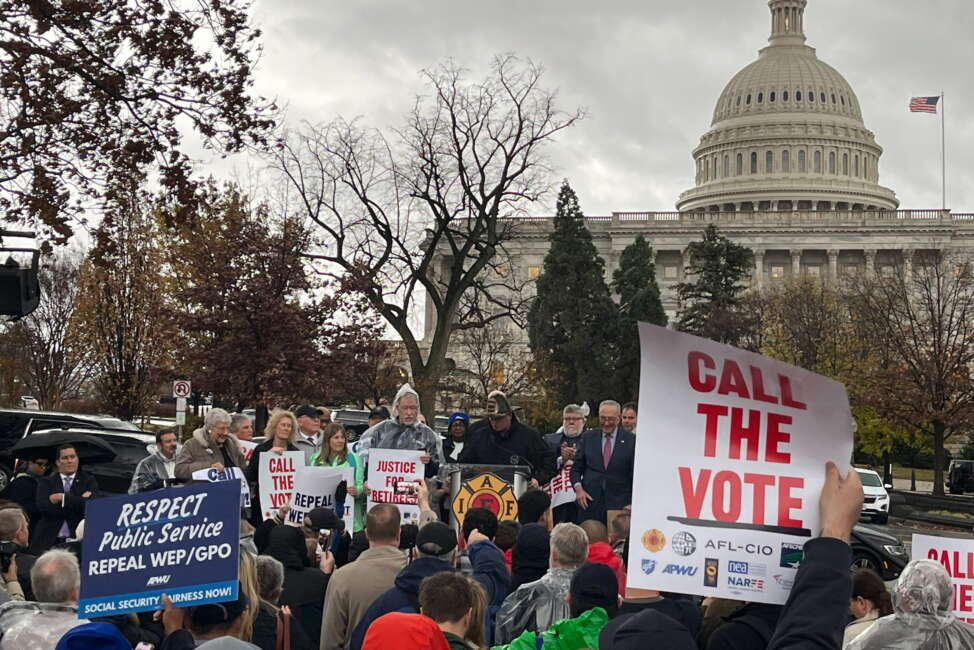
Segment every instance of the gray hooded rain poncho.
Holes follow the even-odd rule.
[[[494,644],[502,645],[510,643],[523,632],[527,630],[539,633],[544,631],[559,620],[571,618],[569,605],[566,600],[575,568],[551,568],[540,579],[520,586],[505,599],[495,618]]]
[[[949,575],[940,563],[932,560],[915,560],[905,568],[892,595],[894,614],[879,619],[867,630],[845,646],[846,650],[974,650],[974,627],[956,618],[952,611],[952,587]]]
[[[365,465],[368,464],[369,452],[370,448],[383,449],[422,450],[432,457],[426,467],[425,474],[427,478],[435,476],[442,461],[442,441],[439,435],[428,426],[419,421],[407,426],[399,423],[398,406],[404,396],[412,396],[419,404],[419,396],[407,382],[399,389],[393,401],[392,418],[381,422],[370,428],[363,433],[354,450]]]

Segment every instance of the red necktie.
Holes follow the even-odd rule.
[[[612,456],[612,434],[608,434],[604,436],[603,455],[603,463],[605,468],[607,468]]]

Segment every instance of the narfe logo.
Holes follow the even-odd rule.
[[[717,587],[718,583],[719,565],[719,560],[714,558],[705,558],[704,587]]]

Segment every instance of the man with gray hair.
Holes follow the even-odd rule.
[[[551,452],[556,455],[556,466],[560,473],[566,465],[570,467],[574,460],[577,447],[581,442],[586,420],[589,410],[588,405],[569,404],[564,407],[563,412],[562,426],[560,431],[545,436],[545,440]],[[554,508],[552,513],[554,523],[571,522],[578,523],[578,505],[574,502],[569,502]]]
[[[579,507],[579,521],[594,519],[606,524],[608,510],[621,510],[631,504],[634,468],[635,435],[620,426],[621,407],[617,401],[605,400],[599,406],[599,428],[587,431],[583,434],[581,443],[577,449],[571,471],[571,481],[576,493],[576,502]]]
[[[183,480],[190,480],[194,472],[203,469],[214,468],[220,470],[231,467],[244,468],[243,457],[237,439],[230,434],[231,417],[224,409],[212,408],[206,414],[203,427],[194,431],[191,439],[186,442],[176,459],[175,478]]]
[[[437,475],[439,465],[442,461],[442,439],[428,426],[419,421],[419,395],[407,382],[398,390],[392,405],[392,419],[382,421],[365,431],[358,442],[355,450],[364,465],[368,465],[369,451],[375,449],[419,450],[424,452],[420,459],[425,465],[425,475],[428,479]]]
[[[0,510],[0,544],[12,544],[25,551],[29,544],[29,525],[23,510],[18,507],[8,507]],[[23,601],[25,598],[23,590],[18,579],[18,567],[17,558],[20,553],[12,553],[7,561],[7,565],[2,567],[2,575],[3,584],[0,588],[0,603],[10,600]],[[27,556],[32,561],[32,556]]]
[[[37,600],[7,604],[0,614],[0,650],[21,650],[25,648],[54,648],[60,638],[71,628],[88,623],[86,619],[77,618],[77,605],[80,593],[80,571],[77,558],[70,552],[58,548],[46,552],[37,559],[30,573],[32,590]]]
[[[540,633],[559,620],[571,618],[567,600],[572,577],[578,567],[585,563],[588,553],[588,537],[580,526],[570,523],[562,523],[555,526],[550,537],[549,570],[538,580],[522,585],[505,599],[496,617],[493,644],[506,645],[527,630]]]
[[[230,426],[230,433],[240,441],[252,441],[254,432],[252,419],[247,415],[242,413],[235,413],[231,415]]]

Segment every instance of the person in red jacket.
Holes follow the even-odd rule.
[[[592,562],[604,564],[610,567],[616,575],[619,585],[619,595],[625,595],[626,581],[625,569],[622,562],[609,543],[608,531],[605,524],[597,520],[587,520],[580,524],[587,534],[589,541],[588,562]]]

